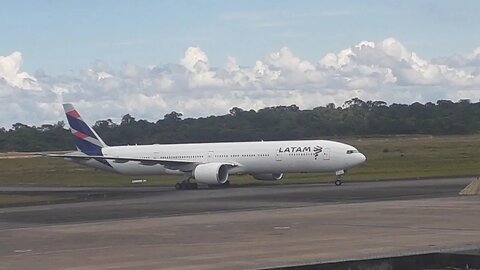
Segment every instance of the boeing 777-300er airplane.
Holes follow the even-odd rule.
[[[78,150],[67,154],[47,154],[47,156],[66,158],[87,166],[126,175],[138,177],[153,175],[182,175],[184,180],[174,185],[178,189],[197,189],[197,184],[214,185],[222,185],[229,184],[229,175],[242,175],[249,174],[258,180],[272,181],[279,180],[287,173],[336,172],[336,185],[341,185],[345,170],[363,163],[367,158],[355,148],[347,144],[325,140],[270,141],[190,144],[107,146],[94,130],[85,123],[72,104],[63,104],[65,113]]]

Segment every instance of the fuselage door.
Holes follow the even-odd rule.
[[[207,156],[207,160],[209,161],[213,160],[214,156],[214,151],[209,151]]]
[[[282,153],[278,152],[276,154],[276,161],[282,161]]]
[[[330,149],[328,148],[324,148],[323,151],[323,160],[330,160]]]

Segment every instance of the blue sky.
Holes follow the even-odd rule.
[[[255,60],[286,45],[301,58],[319,61],[327,52],[335,52],[364,40],[378,41],[388,37],[395,37],[410,49],[428,58],[468,53],[480,44],[479,26],[480,22],[480,2],[475,1],[252,1],[100,1],[4,1],[0,10],[0,32],[3,36],[0,43],[0,56],[16,51],[22,51],[24,58],[23,69],[30,73],[40,69],[56,75],[83,68],[98,60],[115,67],[125,62],[143,65],[153,65],[178,62],[187,48],[191,46],[200,47],[207,53],[212,64],[218,66],[223,65],[229,55],[235,56],[241,65],[252,65]]]
[[[0,1],[0,128],[19,122],[29,124],[54,123],[64,118],[61,103],[72,102],[80,109],[85,119],[95,120],[110,118],[118,121],[126,112],[139,118],[155,121],[172,111],[182,112],[186,118],[225,114],[233,107],[256,110],[268,106],[297,104],[303,110],[333,102],[340,106],[347,100],[356,97],[366,100],[380,100],[390,103],[434,102],[440,99],[470,99],[476,102],[480,100],[480,1],[278,1],[270,0],[259,1],[192,0],[158,1],[68,0]]]

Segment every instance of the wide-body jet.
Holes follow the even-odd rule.
[[[78,150],[67,154],[49,154],[48,156],[66,158],[87,166],[103,170],[131,176],[140,177],[155,175],[177,175],[182,176],[184,180],[174,185],[178,189],[196,189],[198,184],[213,185],[224,185],[229,184],[228,179],[230,175],[251,175],[258,180],[271,181],[280,180],[285,173],[304,173],[335,172],[336,178],[335,185],[341,185],[345,170],[363,163],[367,158],[354,147],[343,143],[326,140],[268,141],[248,142],[208,143],[135,145],[121,146],[108,146],[90,126],[86,124],[72,104],[64,104],[65,113]]]

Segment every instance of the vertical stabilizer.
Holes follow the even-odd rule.
[[[76,145],[79,150],[88,155],[100,156],[103,155],[101,149],[107,146],[91,127],[88,126],[83,120],[72,104],[67,103],[63,105],[66,115],[71,131],[74,136]]]

